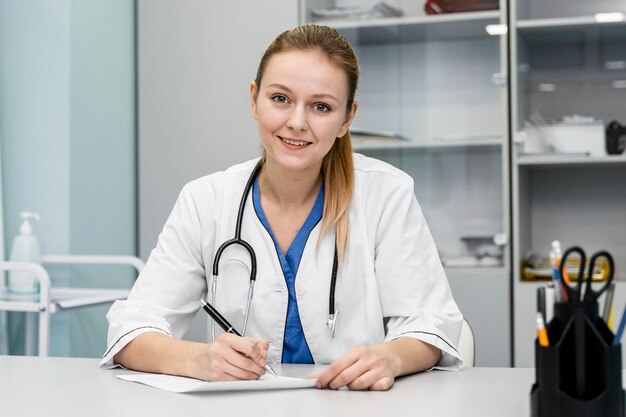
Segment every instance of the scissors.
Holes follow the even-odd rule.
[[[561,278],[561,282],[564,287],[568,297],[569,302],[579,304],[590,304],[596,302],[600,295],[605,292],[612,282],[614,277],[614,261],[612,255],[608,252],[603,250],[592,254],[587,271],[585,276],[586,258],[586,254],[582,248],[575,246],[566,251],[559,266],[559,273]],[[593,274],[597,261],[602,258],[606,259],[609,265],[609,270],[606,282],[598,291],[594,291],[591,286]],[[564,270],[567,259],[571,254],[577,254],[580,258],[580,263],[576,286],[572,281],[569,285],[563,280]],[[586,282],[583,298],[582,291],[583,283],[586,277]]]

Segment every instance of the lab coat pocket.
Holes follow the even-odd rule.
[[[373,275],[359,264],[354,264],[350,270],[346,268],[345,273],[338,279],[337,308],[340,315],[337,325],[337,334],[342,334],[354,344],[361,343],[368,345],[379,343],[384,339],[382,320],[382,314],[378,297],[376,282]]]

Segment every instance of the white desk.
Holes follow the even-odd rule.
[[[399,379],[389,392],[359,392],[307,389],[274,391],[180,394],[172,393],[115,378],[116,374],[133,372],[124,370],[97,370],[98,359],[24,357],[0,356],[0,415],[15,417],[39,417],[47,415],[73,417],[176,416],[317,417],[336,416],[381,417],[411,416],[460,417],[471,416],[490,417],[530,417],[530,389],[534,379],[534,368],[468,368],[460,372],[428,372]],[[284,375],[304,376],[323,368],[303,365],[276,366],[276,370]]]

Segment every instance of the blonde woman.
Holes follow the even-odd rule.
[[[109,345],[100,366],[120,365],[137,370],[187,376],[208,380],[256,379],[264,374],[266,364],[275,362],[331,364],[317,378],[317,388],[388,390],[396,377],[433,368],[458,369],[461,363],[456,349],[462,317],[453,299],[430,232],[416,200],[412,179],[400,170],[377,160],[352,153],[349,129],[358,107],[355,98],[359,74],[356,56],[348,42],[332,28],[310,25],[283,32],[274,40],[262,57],[255,80],[250,83],[251,115],[256,119],[263,151],[261,157],[188,183],[183,189],[152,254],[126,301],[117,301],[109,312]],[[214,330],[209,344],[181,340],[203,297],[208,299],[235,328],[246,329],[243,337]],[[229,242],[235,233],[246,245]],[[256,282],[251,293],[249,283]]]

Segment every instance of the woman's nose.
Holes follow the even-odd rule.
[[[308,126],[306,116],[306,109],[299,107],[301,106],[295,106],[289,114],[289,118],[287,122],[287,127],[297,131],[301,131],[306,130]]]

